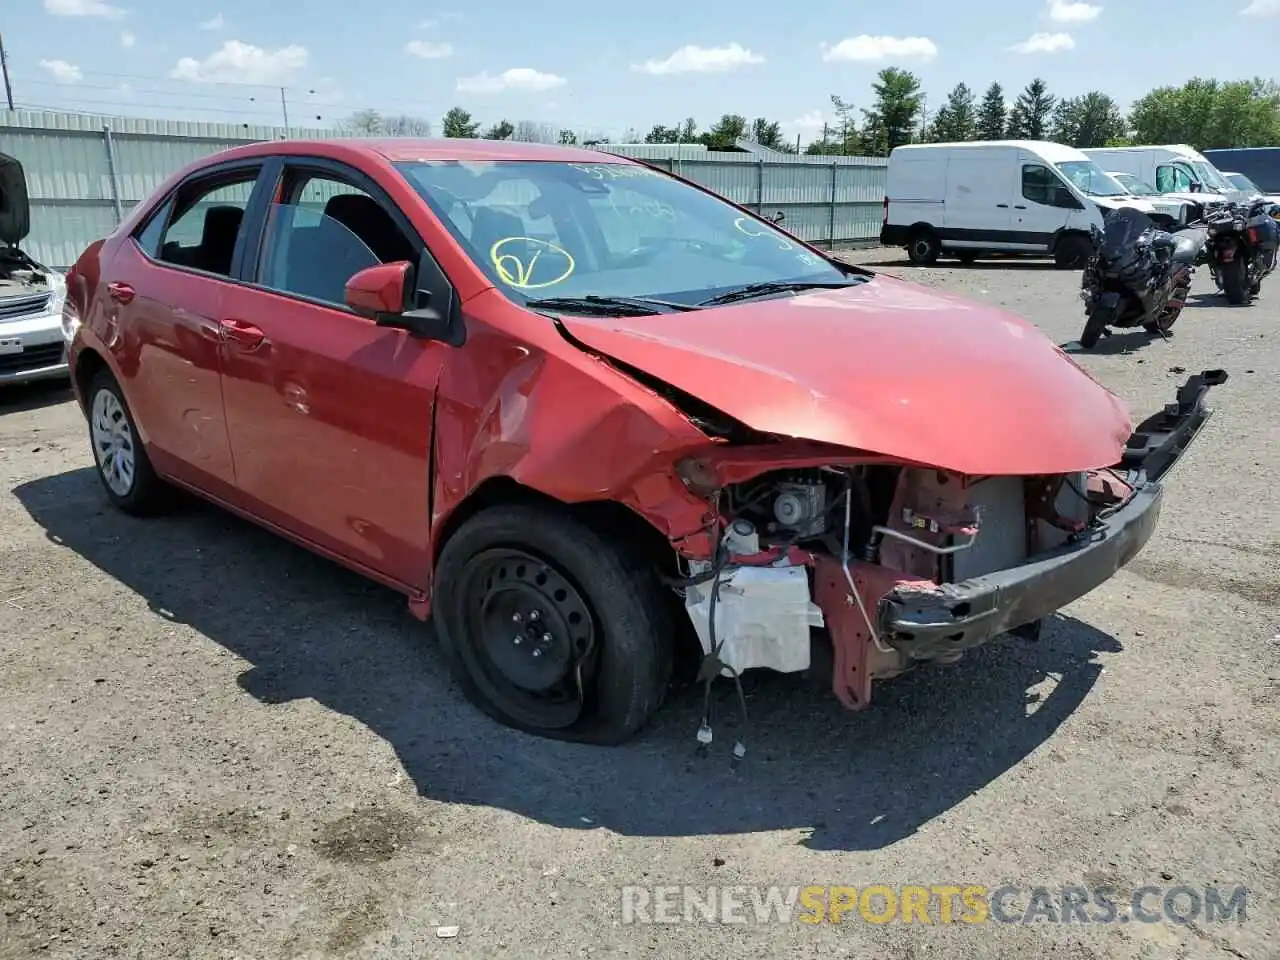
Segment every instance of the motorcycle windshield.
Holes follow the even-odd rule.
[[[1120,259],[1132,252],[1136,242],[1146,230],[1154,226],[1153,221],[1143,212],[1127,206],[1116,210],[1107,216],[1104,226],[1101,254],[1108,260]]]

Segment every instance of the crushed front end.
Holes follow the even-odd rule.
[[[966,476],[925,465],[896,463],[877,456],[833,456],[795,447],[781,458],[762,448],[723,447],[714,454],[681,462],[678,471],[687,487],[716,504],[719,545],[708,558],[688,560],[688,576],[682,583],[686,607],[704,648],[704,678],[763,666],[788,673],[810,668],[812,630],[825,632],[833,652],[833,690],[846,707],[859,710],[869,704],[872,681],[897,675],[922,661],[955,661],[967,650],[1008,632],[1035,637],[1042,619],[1103,583],[1142,549],[1154,531],[1161,507],[1162,481],[1212,413],[1203,403],[1209,388],[1227,380],[1222,370],[1189,377],[1172,403],[1138,427],[1119,461],[1106,467],[1053,476]]]

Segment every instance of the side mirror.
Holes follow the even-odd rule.
[[[367,268],[356,273],[347,281],[344,291],[346,304],[358,314],[372,320],[379,326],[405,330],[414,336],[429,339],[449,339],[449,304],[437,306],[430,303],[432,292],[414,289],[415,266],[407,261],[398,261]]]
[[[344,296],[346,305],[361,316],[380,322],[384,315],[402,313],[409,304],[412,265],[407,261],[381,264],[358,271],[345,283]]]
[[[1190,185],[1190,192],[1194,193],[1198,193],[1203,191],[1203,185],[1197,181],[1193,181]]]

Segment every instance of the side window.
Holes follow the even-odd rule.
[[[1177,192],[1189,192],[1191,188],[1192,178],[1183,168],[1170,164],[1162,164],[1157,167],[1156,174],[1156,188],[1160,193]]]
[[[383,263],[406,261],[416,264],[415,247],[388,211],[369,193],[329,175],[294,174],[285,196],[288,201],[270,206],[256,274],[257,283],[271,289],[345,307],[345,284],[356,272]]]
[[[162,262],[224,276],[230,276],[233,255],[246,209],[259,171],[254,168],[183,186],[174,202],[173,213],[159,240],[158,251],[152,255]]]
[[[1046,166],[1039,164],[1023,164],[1022,169],[1022,196],[1029,201],[1045,205],[1066,208],[1078,208],[1078,203],[1059,178]]]
[[[170,198],[155,211],[144,228],[136,234],[135,240],[146,254],[153,258],[158,258],[160,249],[160,242],[173,207],[173,199]]]

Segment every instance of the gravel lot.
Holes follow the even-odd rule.
[[[64,390],[29,387],[0,396],[0,957],[131,958],[707,957],[1248,958],[1280,957],[1280,752],[1280,501],[1270,480],[1280,469],[1280,277],[1248,308],[1223,307],[1204,272],[1170,342],[1116,334],[1081,362],[1144,415],[1168,401],[1186,373],[1224,366],[1233,378],[1213,393],[1217,413],[1171,481],[1159,533],[1126,571],[1064,612],[1038,644],[1003,642],[959,662],[878,685],[870,712],[850,715],[805,679],[769,677],[748,682],[753,727],[746,762],[732,771],[725,726],[706,757],[696,753],[697,694],[680,695],[643,739],[616,751],[551,744],[497,727],[464,702],[400,598],[217,511],[194,504],[163,521],[137,522],[109,510],[94,477],[82,419]],[[1124,897],[1144,884],[1249,886],[1246,922],[1193,923],[871,925],[850,914],[841,924],[623,925],[618,890],[626,884],[1115,885]],[[1079,276],[1028,263],[912,268],[879,249],[849,255],[911,279],[999,304],[1033,320],[1059,343],[1080,333]],[[457,938],[438,939],[438,926],[459,926]]]

